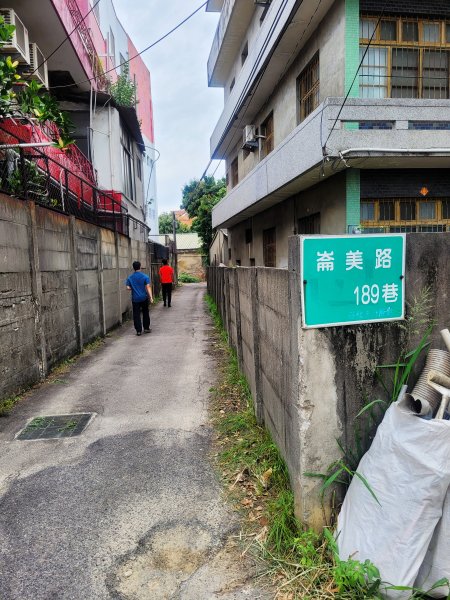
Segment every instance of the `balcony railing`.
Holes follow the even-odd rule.
[[[100,226],[128,235],[133,231],[135,238],[137,232],[143,241],[147,241],[149,232],[148,226],[128,214],[126,209],[122,204],[120,194],[101,190],[91,182],[64,163],[64,152],[51,147],[20,147],[19,144],[28,143],[10,131],[1,122],[0,127],[0,191],[25,200],[31,200],[43,206],[71,215]],[[60,153],[62,160],[55,160],[55,151]]]
[[[225,34],[236,0],[225,0],[217,28],[214,37],[207,66],[209,78],[210,79],[216,63]]]
[[[97,85],[98,90],[106,90],[108,86],[108,80],[104,72],[101,60],[97,52],[86,22],[75,0],[65,0],[78,34],[80,38],[89,59]]]

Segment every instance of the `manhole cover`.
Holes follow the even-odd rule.
[[[50,416],[41,416],[33,418],[21,432],[16,439],[24,440],[28,440],[71,437],[77,436],[86,428],[94,413],[82,413],[80,414]]]

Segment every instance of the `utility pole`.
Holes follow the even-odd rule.
[[[174,267],[175,279],[175,283],[178,283],[178,274],[177,253],[177,248],[176,233],[177,223],[175,213],[173,210],[172,215],[173,219],[172,223],[173,227],[173,231],[174,253]]]

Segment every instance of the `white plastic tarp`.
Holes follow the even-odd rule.
[[[411,587],[421,582],[429,589],[437,580],[446,577],[450,579],[450,523],[448,491],[450,484],[450,422],[442,420],[426,420],[419,418],[400,400],[389,407],[379,428],[371,447],[359,464],[358,471],[367,481],[378,499],[378,504],[358,477],[353,478],[338,518],[337,539],[341,560],[351,557],[362,562],[368,559],[379,568],[383,582]],[[385,589],[385,597],[390,599],[409,598],[412,593]],[[446,596],[450,590],[441,588],[439,596]]]

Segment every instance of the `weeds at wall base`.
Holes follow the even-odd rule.
[[[268,582],[276,588],[275,596],[276,600],[288,600],[313,598],[338,599],[379,598],[379,595],[367,595],[367,588],[345,590],[345,584],[338,585],[335,576],[338,566],[324,536],[303,527],[294,515],[294,499],[286,466],[268,431],[257,425],[249,386],[240,370],[235,352],[228,345],[228,337],[224,329],[220,315],[212,298],[207,295],[206,302],[216,327],[217,335],[213,343],[217,356],[220,374],[218,384],[211,391],[212,419],[216,432],[216,448],[215,459],[225,487],[227,495],[238,511],[242,513],[242,538],[245,553],[250,553],[260,561],[260,572],[262,580]]]
[[[218,385],[211,390],[212,420],[216,430],[216,450],[215,458],[230,500],[242,514],[242,539],[244,546],[243,554],[250,552],[260,560],[260,576],[263,581],[269,581],[276,589],[274,598],[278,600],[317,599],[330,600],[360,600],[381,599],[383,590],[390,588],[410,592],[410,600],[428,598],[423,591],[410,588],[398,588],[382,582],[377,567],[367,560],[363,563],[353,559],[340,560],[332,531],[325,529],[322,535],[303,527],[294,515],[294,500],[286,467],[268,432],[256,423],[249,386],[240,371],[236,354],[228,345],[228,337],[213,299],[207,295],[206,302],[216,327],[217,335],[214,341],[220,373]],[[443,585],[440,581],[435,586]]]

